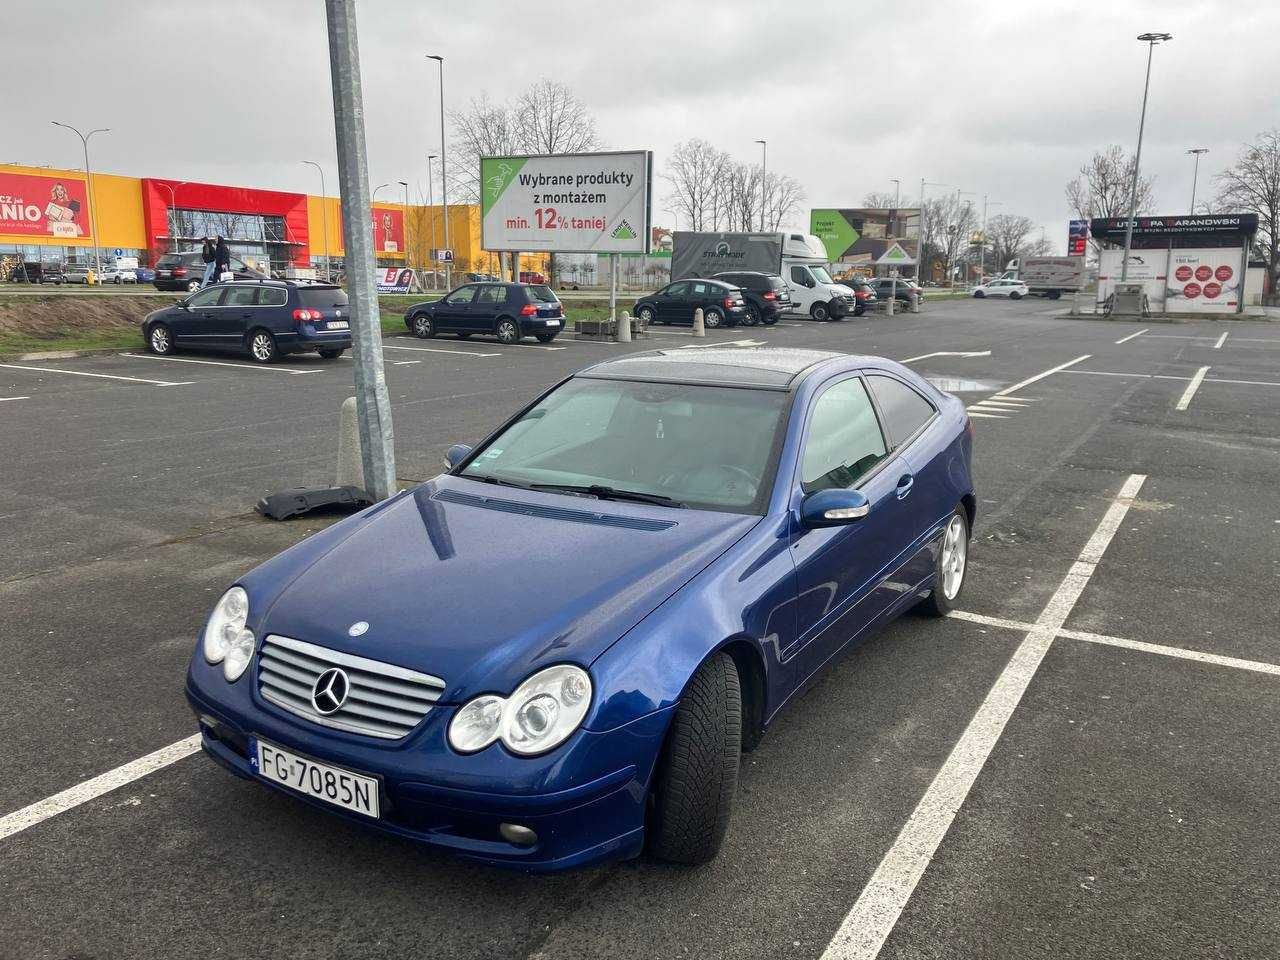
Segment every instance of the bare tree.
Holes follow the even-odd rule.
[[[705,140],[693,139],[676,144],[669,158],[664,176],[670,186],[667,202],[668,209],[681,220],[685,228],[693,231],[716,230],[723,213],[723,172],[728,163],[728,156]]]
[[[1087,163],[1080,168],[1079,175],[1067,183],[1065,192],[1070,205],[1077,218],[1085,219],[1129,216],[1134,162],[1119,145],[1110,145],[1104,150],[1096,152]],[[1153,178],[1138,176],[1136,214],[1150,212],[1153,199]],[[1096,255],[1097,243],[1091,243]]]
[[[887,192],[872,191],[864,195],[863,204],[864,208],[877,209],[893,209],[895,206],[895,194]]]
[[[544,77],[519,96],[514,108],[515,140],[525,152],[532,154],[564,154],[589,152],[599,145],[594,116],[584,102],[565,84]]]
[[[767,178],[768,184],[768,196],[765,210],[766,228],[775,231],[792,218],[797,215],[805,196],[803,188],[797,180],[789,175],[770,173]]]
[[[1032,244],[1028,239],[1036,228],[1034,222],[1028,217],[1010,214],[1000,214],[987,219],[986,237],[991,253],[991,261],[995,270],[1002,270],[1009,261],[1027,255],[1036,255],[1029,252]]]
[[[1218,203],[1240,211],[1257,213],[1259,219],[1258,244],[1262,247],[1268,263],[1268,289],[1274,290],[1277,266],[1280,261],[1280,142],[1280,129],[1273,128],[1258,135],[1253,142],[1245,145],[1234,164],[1218,176]]]
[[[923,275],[928,276],[928,262],[935,260],[941,264],[944,278],[950,279],[954,268],[970,245],[970,238],[977,222],[972,203],[953,193],[925,201],[925,234],[923,241],[926,271]]]
[[[449,116],[453,129],[453,137],[450,146],[452,157],[449,167],[450,183],[462,202],[476,204],[480,197],[479,170],[481,157],[510,155],[520,152],[512,109],[506,105],[493,102],[485,92],[470,100],[466,108],[451,112]]]

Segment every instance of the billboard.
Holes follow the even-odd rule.
[[[373,233],[375,252],[403,252],[405,248],[404,241],[404,212],[400,209],[373,208],[371,212],[373,224]]]
[[[81,178],[0,173],[0,235],[14,235],[63,238],[86,238],[91,236],[87,182]]]
[[[375,269],[375,281],[378,293],[398,293],[402,294],[411,292],[415,277],[415,272],[412,268],[392,267]]]
[[[673,235],[673,250],[671,268],[671,279],[676,280],[692,277],[710,277],[724,271],[756,271],[776,275],[782,270],[783,235],[778,233],[721,233],[676,231]]]
[[[1177,313],[1234,313],[1239,312],[1244,278],[1242,250],[1238,247],[1205,247],[1201,248],[1141,249],[1132,251],[1128,261],[1127,282],[1143,284],[1152,310]],[[1101,252],[1099,267],[1098,302],[1104,302],[1114,289],[1120,273],[1121,248],[1108,248]]]
[[[862,264],[868,266],[881,261],[896,246],[901,250],[890,259],[900,264],[914,263],[918,256],[920,229],[920,208],[841,208],[837,209],[815,209],[811,210],[810,233],[823,240],[832,263]]]
[[[652,154],[646,151],[629,152],[480,158],[482,249],[494,251],[538,251],[576,253],[649,253]]]
[[[1069,222],[1069,232],[1067,248],[1067,256],[1085,256],[1089,234],[1089,221],[1082,219],[1074,219]]]

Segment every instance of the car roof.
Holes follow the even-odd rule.
[[[584,369],[576,376],[592,378],[688,383],[789,391],[806,375],[822,364],[835,359],[855,359],[839,352],[793,348],[735,348],[690,350],[677,348],[649,352],[605,361]]]

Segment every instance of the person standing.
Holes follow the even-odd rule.
[[[224,237],[219,234],[216,241],[215,254],[215,278],[220,281],[223,271],[230,271],[230,254]]]
[[[216,268],[216,249],[214,238],[210,236],[206,236],[203,243],[202,254],[202,259],[205,265],[201,288],[208,286],[212,281]]]

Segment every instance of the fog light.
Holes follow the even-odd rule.
[[[531,846],[537,843],[537,834],[530,828],[516,824],[506,823],[500,823],[499,831],[504,840],[512,844],[520,846]]]

